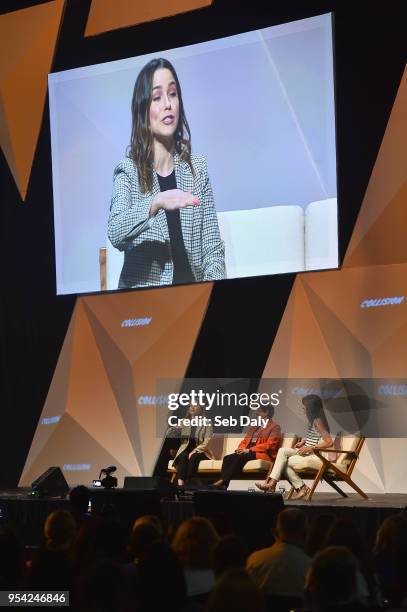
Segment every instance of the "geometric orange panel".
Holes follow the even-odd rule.
[[[405,493],[407,489],[406,469],[400,457],[405,457],[407,444],[405,438],[377,438],[383,430],[380,418],[392,423],[390,430],[401,436],[406,430],[405,395],[398,396],[398,389],[406,387],[407,375],[407,263],[342,269],[335,271],[298,274],[264,370],[261,390],[265,391],[269,385],[264,379],[280,379],[279,383],[286,392],[282,411],[276,411],[276,418],[286,430],[301,433],[301,396],[307,393],[321,393],[333,433],[339,430],[354,431],[355,425],[365,427],[364,413],[369,420],[368,437],[357,468],[357,482],[369,492],[384,492]],[[335,396],[339,387],[343,390],[336,404]],[[360,413],[349,409],[351,405],[362,409]],[[379,392],[381,387],[391,390],[389,394]],[[395,468],[399,477],[393,478]],[[374,410],[363,413],[366,408]]]
[[[110,383],[103,359],[99,352],[92,328],[81,300],[77,306],[75,320],[75,331],[71,353],[68,391],[65,412],[71,415],[82,428],[86,431],[120,463],[130,471],[139,469],[138,462],[134,460],[132,445],[126,428],[122,420],[120,410]]]
[[[368,378],[407,377],[407,264],[345,269],[337,271],[310,273],[298,275],[263,373],[263,378]]]
[[[50,71],[58,34],[64,4],[63,0],[54,1],[14,12],[4,14],[0,16],[0,144],[23,200],[25,199],[30,174],[40,128],[47,88],[47,75]]]
[[[405,229],[407,225],[407,158],[406,153],[407,131],[407,68],[403,75],[375,164],[344,261],[343,266],[348,267],[400,263],[407,263],[407,241],[405,237]]]
[[[129,0],[92,0],[92,3],[85,32],[85,36],[90,36],[113,30],[151,21],[202,8],[210,5],[213,0],[170,0],[155,0],[154,2]]]
[[[30,486],[34,480],[51,466],[59,466],[63,473],[70,487],[79,484],[84,484],[90,486],[93,478],[98,478],[100,470],[109,465],[115,465],[120,476],[132,473],[127,467],[122,465],[116,454],[112,454],[94,437],[87,431],[74,419],[66,412],[61,418],[57,425],[48,427],[50,434],[46,442],[31,463],[27,463],[20,481],[20,486]]]
[[[183,379],[212,290],[212,283],[175,287],[105,295],[96,295],[78,299],[71,320],[48,394],[26,462],[20,482],[20,486],[27,486],[50,465],[60,466],[69,484],[89,483],[105,465],[116,465],[119,482],[127,475],[151,475],[162,444],[163,405],[160,401],[159,387],[161,378],[173,380],[171,391],[179,391],[179,382]]]
[[[379,356],[381,346],[391,335],[401,334],[399,340],[394,343],[392,367],[396,367],[400,360],[407,372],[407,361],[401,358],[406,344],[402,337],[402,330],[407,320],[407,264],[400,265],[370,266],[364,268],[344,269],[331,274],[327,273],[307,275],[304,281],[308,287],[308,293],[317,295],[321,303],[341,321],[351,336],[353,343],[357,342],[365,348],[374,361],[384,365]],[[352,377],[370,375],[368,371],[364,374],[358,368],[352,369],[350,357],[345,366],[346,357],[344,348],[340,349],[342,340],[335,335],[331,343],[331,350],[343,353],[342,375]],[[317,315],[320,325],[326,329],[326,338],[331,332],[330,325],[324,321],[324,316]],[[345,368],[351,373],[345,375],[343,372]],[[377,376],[388,376],[377,371]]]
[[[141,292],[136,300],[133,292],[122,293],[119,300],[114,293],[104,295],[102,300],[99,296],[94,296],[82,298],[84,305],[104,329],[131,366],[141,359],[145,359],[147,353],[156,342],[162,342],[163,334],[171,334],[171,330],[180,318],[185,320],[185,333],[188,333],[188,328],[186,315],[191,307],[196,303],[198,293],[187,286],[179,286],[170,291],[164,288]],[[129,326],[130,321],[142,319],[148,315],[152,321],[147,325]],[[166,367],[174,367],[176,371],[179,352],[175,354]],[[169,350],[173,350],[173,346],[170,342]],[[181,345],[178,350],[182,353],[183,348]],[[169,341],[176,340],[169,337]],[[199,296],[202,291],[198,291]]]
[[[314,378],[316,370],[319,376],[328,378],[337,376],[337,372],[318,322],[317,315],[313,310],[304,287],[303,276],[297,275],[290,297],[277,333],[263,374],[264,378],[296,378],[305,377]]]

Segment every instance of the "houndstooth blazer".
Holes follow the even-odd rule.
[[[113,246],[124,252],[124,263],[119,282],[119,288],[142,287],[172,284],[174,266],[172,261],[170,240],[165,211],[161,208],[154,217],[148,217],[153,198],[160,190],[156,173],[154,171],[152,191],[144,194],[140,192],[137,169],[133,161],[126,157],[116,167],[114,173],[113,191],[108,224],[108,236]],[[224,244],[220,237],[218,222],[205,157],[192,154],[191,159],[195,173],[194,177],[187,163],[174,154],[174,165],[177,188],[186,191],[190,191],[199,198],[201,204],[180,209],[181,226],[187,257],[196,281],[202,281],[226,278],[224,251]]]

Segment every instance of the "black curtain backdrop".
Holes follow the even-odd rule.
[[[335,12],[335,39],[340,259],[344,255],[380,145],[404,67],[405,55],[405,32],[401,1],[365,3],[278,0],[274,2],[215,0],[210,8],[89,38],[82,38],[91,0],[68,0],[52,69],[56,71],[134,56],[160,49],[186,45],[331,11]],[[1,234],[2,262],[0,316],[1,393],[0,486],[13,486],[17,483],[44,403],[77,296],[56,296],[49,118],[47,98],[26,201],[22,202],[2,152],[0,152]],[[224,281],[217,283],[189,365],[188,375],[192,377],[260,377],[296,275],[277,276]],[[0,14],[42,3],[17,0],[6,0],[1,3]],[[30,112],[29,91],[26,111]]]

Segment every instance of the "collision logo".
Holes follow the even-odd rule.
[[[407,396],[407,384],[381,384],[378,388],[378,394],[384,396]]]
[[[152,317],[145,317],[143,318],[138,318],[126,319],[122,321],[121,326],[122,327],[133,327],[146,326],[150,324],[152,320]]]
[[[61,417],[59,415],[57,416],[45,417],[41,420],[41,424],[44,425],[50,425],[55,424],[59,422]]]
[[[388,297],[375,299],[368,299],[361,302],[360,307],[363,308],[369,308],[386,306],[391,305],[396,305],[400,304],[404,302],[405,296],[396,296],[392,297]]]

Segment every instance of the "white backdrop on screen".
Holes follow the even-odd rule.
[[[164,57],[173,63],[180,79],[186,115],[191,129],[193,152],[206,155],[217,211],[222,212],[278,206],[295,205],[305,208],[310,202],[336,199],[336,167],[331,15],[316,17],[191,46],[98,65],[50,74],[49,83],[55,222],[57,293],[76,293],[100,290],[98,248],[105,245],[114,166],[124,157],[130,140],[131,120],[130,106],[135,80],[140,69],[153,57]],[[327,261],[322,267],[337,266],[337,259]]]

